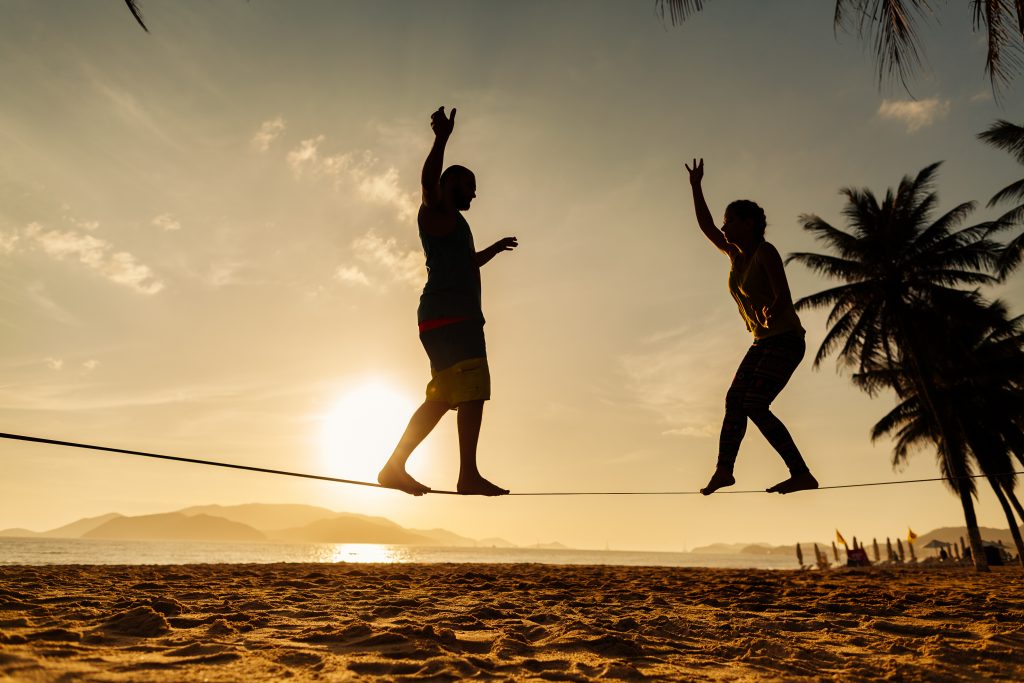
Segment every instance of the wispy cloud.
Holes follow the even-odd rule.
[[[81,365],[82,374],[89,374],[93,372],[99,365],[99,361],[94,359],[85,360]]]
[[[11,254],[15,249],[19,240],[19,235],[15,232],[0,231],[0,254]]]
[[[156,294],[164,288],[164,284],[156,277],[148,266],[139,263],[132,254],[122,251],[115,251],[111,243],[91,235],[73,231],[47,230],[39,223],[32,223],[24,229],[24,236],[27,241],[41,249],[47,255],[57,260],[74,259],[97,272],[112,282],[129,287],[138,292],[149,295]]]
[[[58,371],[63,368],[64,363],[63,359],[56,358],[48,357],[43,360],[43,362],[50,370]]]
[[[352,265],[347,266],[339,266],[336,270],[334,276],[339,281],[351,284],[366,286],[371,284],[367,275],[358,266]]]
[[[921,100],[883,100],[877,114],[883,119],[900,121],[904,123],[908,133],[913,133],[946,117],[951,109],[951,104],[949,100],[940,100],[936,98]]]
[[[175,231],[180,230],[182,226],[179,221],[175,220],[170,214],[164,213],[153,218],[152,224],[160,228],[165,231]]]
[[[326,139],[324,135],[302,140],[299,145],[287,154],[287,162],[296,178],[305,176],[331,179],[336,187],[353,187],[359,197],[370,203],[393,207],[397,212],[399,220],[408,221],[414,217],[418,206],[415,194],[402,189],[398,170],[392,166],[386,165],[370,151],[350,152],[321,156],[320,147]]]
[[[620,358],[620,367],[625,377],[625,385],[632,403],[641,405],[657,414],[665,425],[664,434],[707,437],[717,434],[720,426],[725,391],[734,369],[722,356],[720,351],[727,337],[725,333],[709,332],[710,326],[704,325],[699,327],[685,327],[657,334],[642,342],[638,351]]]
[[[324,141],[325,137],[321,135],[314,138],[307,139],[301,141],[298,147],[288,152],[286,159],[289,166],[297,178],[302,176],[307,169],[312,169],[313,174],[317,172],[318,152],[318,147]]]
[[[421,288],[425,279],[425,272],[421,250],[405,250],[400,248],[395,238],[382,238],[372,230],[352,242],[352,252],[357,264],[345,264],[336,269],[334,278],[345,283],[366,286],[376,286],[384,288],[391,283],[400,283],[413,288]]]
[[[70,219],[72,224],[81,229],[88,231],[94,231],[99,229],[100,225],[99,221],[93,220],[79,220],[72,218]]]
[[[263,122],[251,141],[252,146],[259,152],[266,152],[275,139],[283,132],[286,126],[285,120],[279,116],[277,118]]]
[[[225,287],[238,281],[237,275],[245,264],[239,261],[223,261],[212,264],[203,278],[206,283],[216,288]]]
[[[144,106],[130,93],[108,84],[96,81],[94,84],[97,90],[107,98],[114,113],[126,123],[133,127],[142,129],[168,143],[173,143],[171,137],[164,132],[153,113]]]

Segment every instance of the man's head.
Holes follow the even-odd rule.
[[[475,175],[468,168],[458,165],[451,165],[440,175],[440,190],[443,201],[450,204],[459,211],[469,210],[471,201],[476,197],[476,184]]]

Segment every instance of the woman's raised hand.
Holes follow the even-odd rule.
[[[699,161],[695,158],[692,162],[692,167],[688,164],[683,163],[689,174],[689,179],[691,186],[700,186],[704,173],[704,163],[702,157]]]

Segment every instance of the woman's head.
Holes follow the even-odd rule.
[[[726,238],[730,243],[737,244],[750,240],[758,242],[764,239],[767,222],[763,209],[753,201],[742,199],[731,202],[727,207],[725,213],[725,224],[722,229]]]

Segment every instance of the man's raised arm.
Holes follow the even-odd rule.
[[[443,168],[444,151],[448,139],[453,131],[456,108],[452,109],[450,117],[446,116],[443,105],[431,115],[431,127],[435,135],[434,142],[424,164],[421,175],[422,195],[422,204],[428,207],[437,207],[440,203],[440,178]]]

